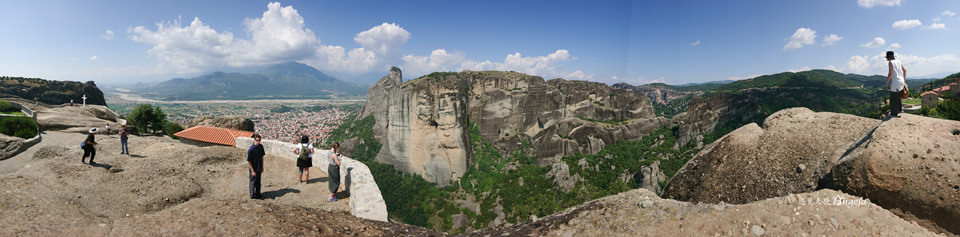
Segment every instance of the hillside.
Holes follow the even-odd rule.
[[[363,88],[352,83],[342,81],[321,72],[310,66],[294,62],[271,65],[252,73],[242,73],[216,72],[205,75],[187,79],[180,78],[168,80],[147,88],[137,89],[141,96],[165,100],[194,100],[227,99],[310,99],[354,98],[362,97]]]
[[[77,104],[84,102],[82,98],[85,94],[87,104],[98,105],[107,105],[102,92],[93,81],[82,82],[49,80],[37,78],[7,77],[0,77],[0,98],[7,97],[21,98],[30,101],[36,100],[41,103],[53,105],[68,104],[72,99]]]

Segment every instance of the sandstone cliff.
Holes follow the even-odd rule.
[[[107,105],[102,91],[96,85],[93,81],[88,81],[84,83],[71,81],[59,81],[30,78],[6,77],[0,77],[0,97],[5,97],[9,96],[21,98],[31,101],[35,99],[42,103],[53,105],[68,104],[72,98],[76,104],[82,104],[83,100],[81,99],[85,94],[87,98],[86,102],[90,105]]]
[[[215,117],[203,116],[197,118],[192,121],[189,127],[198,126],[208,126],[224,128],[246,131],[254,132],[254,125],[253,121],[247,118],[240,117],[236,116],[227,116]]]
[[[390,73],[371,87],[360,118],[373,115],[376,123],[372,131],[383,146],[376,159],[380,162],[394,165],[398,170],[419,174],[429,181],[442,185],[446,185],[462,176],[471,162],[470,124],[476,126],[482,139],[493,143],[504,152],[512,152],[526,141],[532,145],[538,165],[550,165],[561,157],[579,152],[594,153],[618,140],[637,139],[663,125],[669,124],[668,119],[654,118],[650,101],[645,97],[599,83],[558,79],[546,81],[539,77],[513,72],[487,72],[435,73],[403,83],[401,69],[393,68]]]
[[[688,104],[688,108],[686,112],[676,115],[672,120],[678,127],[678,135],[677,133],[678,144],[686,144],[692,141],[697,142],[697,147],[702,146],[703,135],[711,133],[720,126],[729,123],[743,124],[760,114],[760,107],[757,102],[758,98],[748,94],[737,94],[719,93],[708,97],[700,96],[694,97]]]
[[[744,203],[824,188],[834,188],[869,199],[909,220],[915,220],[932,231],[959,233],[960,205],[959,177],[960,165],[960,122],[936,119],[905,114],[885,121],[849,115],[823,112],[817,113],[805,108],[794,108],[777,112],[766,119],[763,128],[751,123],[732,132],[708,146],[682,167],[664,189],[663,197],[690,202],[725,203]]]

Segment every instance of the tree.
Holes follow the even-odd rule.
[[[166,120],[166,114],[162,112],[159,106],[155,107],[149,104],[140,104],[127,116],[127,120],[137,128],[139,132],[143,133],[161,131],[163,131]]]

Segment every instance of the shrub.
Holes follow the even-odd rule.
[[[0,133],[2,133],[10,136],[14,136],[24,138],[29,138],[34,137],[37,133],[37,125],[32,118],[24,117],[2,117],[0,120]]]
[[[179,139],[174,134],[183,130],[185,129],[180,125],[178,123],[166,121],[164,125],[163,130],[164,134],[174,139]]]
[[[20,110],[19,108],[15,106],[11,103],[5,100],[0,100],[0,112],[19,112]]]

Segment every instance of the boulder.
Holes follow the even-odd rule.
[[[832,170],[831,180],[832,186],[847,193],[867,198],[878,204],[909,220],[915,220],[924,226],[936,231],[960,234],[960,122],[956,121],[937,119],[907,114],[902,114],[900,118],[893,118],[883,122],[873,131],[867,134],[861,143],[849,150]]]
[[[714,203],[745,203],[789,194],[814,191],[823,177],[829,172],[844,153],[858,142],[866,134],[881,122],[878,120],[843,114],[824,112],[817,113],[805,108],[792,108],[776,112],[765,120],[763,129],[753,123],[744,126],[728,134],[705,148],[684,165],[669,182],[663,193],[663,197],[684,201]],[[804,167],[801,172],[797,172],[800,166]]]
[[[253,121],[247,118],[236,116],[225,116],[217,117],[203,116],[194,119],[188,127],[199,126],[204,126],[217,127],[238,130],[254,132],[255,125],[254,125]]]
[[[638,189],[584,203],[561,212],[523,224],[493,227],[467,234],[471,236],[745,236],[750,235],[793,236],[937,236],[915,223],[902,219],[867,200],[832,190],[820,190],[815,192],[795,194],[741,205],[719,204],[696,204],[659,198],[654,192],[644,189]]]

